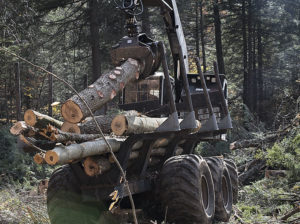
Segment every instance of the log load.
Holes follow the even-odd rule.
[[[155,118],[147,117],[143,116],[143,117],[132,116],[122,115],[118,115],[113,119],[111,124],[111,128],[114,134],[118,136],[133,134],[140,134],[153,132],[168,118]],[[201,123],[197,120],[197,128],[191,131],[194,132],[198,131],[201,127]],[[179,118],[179,122],[183,121]]]
[[[99,109],[108,102],[112,100],[117,94],[121,90],[125,87],[127,83],[131,82],[139,78],[140,65],[135,59],[129,59],[120,66],[109,72],[100,76],[100,78],[87,88],[80,92],[79,94],[86,102],[93,112]],[[89,110],[78,96],[74,95],[63,104],[61,110],[62,115],[65,121],[72,123],[78,123],[88,116],[90,115]]]
[[[24,120],[27,125],[40,129],[46,128],[48,124],[49,124],[60,129],[63,123],[62,121],[59,121],[47,115],[42,114],[33,110],[29,109],[24,114]]]

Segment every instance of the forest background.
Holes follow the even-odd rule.
[[[190,56],[199,56],[205,72],[211,71],[213,61],[217,60],[220,72],[226,74],[229,86],[229,105],[235,128],[230,132],[227,143],[198,145],[198,154],[207,155],[211,152],[234,159],[237,163],[241,173],[247,172],[247,164],[254,161],[263,161],[263,165],[258,170],[259,175],[251,176],[245,180],[240,190],[240,200],[236,207],[232,222],[254,223],[281,222],[280,218],[299,205],[299,201],[300,177],[300,137],[299,133],[300,91],[300,0],[177,0],[178,5]],[[114,1],[86,0],[14,0],[8,1],[0,0],[0,120],[1,124],[0,137],[0,220],[28,220],[21,222],[28,223],[35,219],[34,210],[45,224],[49,221],[43,207],[37,210],[36,200],[25,201],[20,195],[32,190],[41,180],[49,177],[52,169],[46,166],[38,167],[33,164],[30,157],[21,153],[17,148],[16,139],[9,135],[8,131],[11,124],[17,120],[22,120],[22,115],[26,109],[33,109],[60,118],[60,106],[48,106],[53,102],[63,102],[74,94],[59,82],[53,79],[53,96],[49,98],[49,76],[3,50],[12,52],[59,75],[71,84],[76,90],[80,91],[97,79],[100,74],[112,68],[109,51],[126,33],[124,28],[125,18],[122,12],[116,8]],[[159,8],[145,8],[144,13],[138,19],[141,23],[142,30],[152,38],[168,43]],[[240,139],[260,139],[260,144],[233,151],[229,151],[229,144]],[[265,178],[264,169],[284,170],[288,173],[284,178]],[[16,99],[18,82],[15,76],[20,73],[20,85],[21,97],[19,104]],[[190,72],[196,72],[194,62],[190,60]],[[297,214],[288,220],[295,223],[300,219]],[[270,139],[266,138],[271,134],[278,133],[277,137]],[[168,67],[173,68],[171,59]],[[15,214],[14,205],[19,214]],[[168,47],[168,55],[170,60],[170,52]],[[282,130],[287,130],[281,136]]]

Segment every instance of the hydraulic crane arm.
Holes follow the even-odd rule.
[[[164,20],[169,41],[174,62],[174,72],[177,78],[180,75],[178,70],[180,63],[179,64],[180,56],[180,51],[182,51],[183,55],[184,67],[186,74],[189,73],[188,59],[188,55],[186,43],[181,22],[176,2],[175,0],[144,0],[143,3],[146,6],[156,6],[161,7]]]

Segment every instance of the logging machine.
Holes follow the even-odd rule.
[[[198,74],[189,74],[188,54],[183,30],[175,0],[114,0],[119,9],[123,11],[126,17],[126,27],[127,33],[111,51],[111,57],[114,65],[119,66],[130,58],[137,60],[141,65],[139,81],[126,85],[121,94],[119,108],[124,111],[135,110],[150,117],[168,117],[154,132],[129,135],[121,145],[116,155],[125,173],[138,211],[142,209],[145,217],[160,221],[166,218],[169,223],[212,223],[214,219],[228,222],[232,209],[232,204],[236,201],[237,193],[237,170],[235,165],[232,161],[216,157],[203,158],[194,154],[195,148],[199,142],[224,140],[227,130],[232,128],[231,120],[227,105],[227,84],[225,75],[219,74],[217,63],[214,63],[214,72],[202,74],[199,58],[196,59]],[[83,209],[79,211],[80,217],[78,223],[101,223],[91,221],[99,219],[98,212],[100,207],[107,209],[111,203],[118,207],[120,211],[131,208],[126,190],[119,168],[113,162],[111,169],[98,176],[90,177],[84,171],[81,162],[76,162],[60,169],[51,176],[48,192],[48,211],[52,223],[68,223],[68,216],[63,219],[58,216],[61,212],[59,207],[51,207],[52,201],[57,200],[51,193],[54,185],[59,181],[66,185],[61,187],[66,190],[66,194],[74,192],[80,193],[80,198]],[[136,17],[143,13],[144,7],[154,7],[161,12],[165,25],[173,60],[173,68],[171,74],[169,68],[164,42],[151,39],[144,33],[140,32]],[[158,145],[165,148],[163,156],[156,157],[151,154],[153,148]],[[136,144],[143,142],[136,157],[132,159]],[[83,217],[89,221],[82,222]],[[201,122],[200,129],[197,121]]]

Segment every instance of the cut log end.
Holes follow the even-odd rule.
[[[126,118],[124,115],[119,115],[117,116],[113,119],[111,124],[111,128],[115,135],[119,136],[123,135],[126,131],[128,126]]]
[[[90,157],[87,157],[84,161],[83,166],[84,164],[84,170],[87,175],[92,177],[93,176],[99,175],[100,173],[100,168],[96,161]]]
[[[45,155],[45,161],[50,165],[54,165],[58,162],[59,158],[58,154],[55,152],[51,150],[49,151],[47,151]]]
[[[10,128],[10,132],[11,134],[16,136],[21,134],[24,129],[26,129],[26,125],[24,121],[20,121],[16,123]]]
[[[37,121],[37,118],[33,110],[29,109],[27,110],[26,111],[24,115],[24,120],[26,123],[27,124],[33,127],[34,127]]]
[[[62,105],[61,112],[64,119],[64,120],[74,124],[80,122],[83,118],[83,114],[80,108],[77,104],[70,100],[67,101],[67,102]]]
[[[66,121],[67,122],[64,122],[61,128],[61,131],[66,132],[72,133],[81,134],[81,132],[79,126],[76,124],[71,123]]]
[[[44,156],[44,154],[40,153],[36,153],[38,154],[35,154],[34,158],[34,162],[39,165],[40,165],[44,163],[45,163]]]

